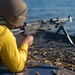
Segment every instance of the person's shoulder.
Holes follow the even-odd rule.
[[[10,29],[5,26],[6,25],[1,25],[0,27],[1,33],[0,31],[0,36],[3,37],[3,36],[7,38],[15,38],[13,34],[10,30]]]

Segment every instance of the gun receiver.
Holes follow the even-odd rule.
[[[67,31],[64,26],[65,23],[66,25],[66,21],[70,20],[71,23],[72,21],[72,19],[69,14],[68,18],[59,18],[61,19],[57,18],[58,17],[48,20],[41,20],[30,22],[26,23],[28,22],[25,22],[22,28],[15,29],[11,30],[14,34],[15,36],[17,34],[24,33],[24,35],[27,35],[34,34],[38,31],[47,30],[51,30],[53,28],[58,28],[59,26],[59,28],[56,32],[56,33],[53,38],[54,40],[57,34],[58,34],[60,30],[64,30],[63,31],[72,45],[74,46],[74,44],[69,35]]]

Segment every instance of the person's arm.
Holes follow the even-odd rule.
[[[20,71],[23,70],[24,67],[25,66],[25,63],[28,55],[28,44],[29,42],[26,42],[27,38],[28,40],[31,41],[29,40],[30,38],[28,39],[28,37],[27,37],[26,39],[24,39],[24,41],[22,42],[21,47],[18,50],[15,37],[12,35],[11,32],[10,32],[7,30],[4,36],[2,37],[2,40],[3,40],[3,44],[2,43],[1,58],[3,62],[5,63],[9,70],[13,72],[18,72]],[[10,34],[8,35],[8,34]],[[25,42],[26,42],[26,43]],[[30,45],[31,45],[31,44]]]

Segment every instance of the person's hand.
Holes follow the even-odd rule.
[[[24,38],[22,43],[28,44],[28,46],[31,46],[33,43],[33,36],[28,36]]]

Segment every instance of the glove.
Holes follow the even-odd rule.
[[[33,36],[28,36],[24,38],[22,42],[23,43],[28,44],[26,45],[31,46],[33,43]]]

